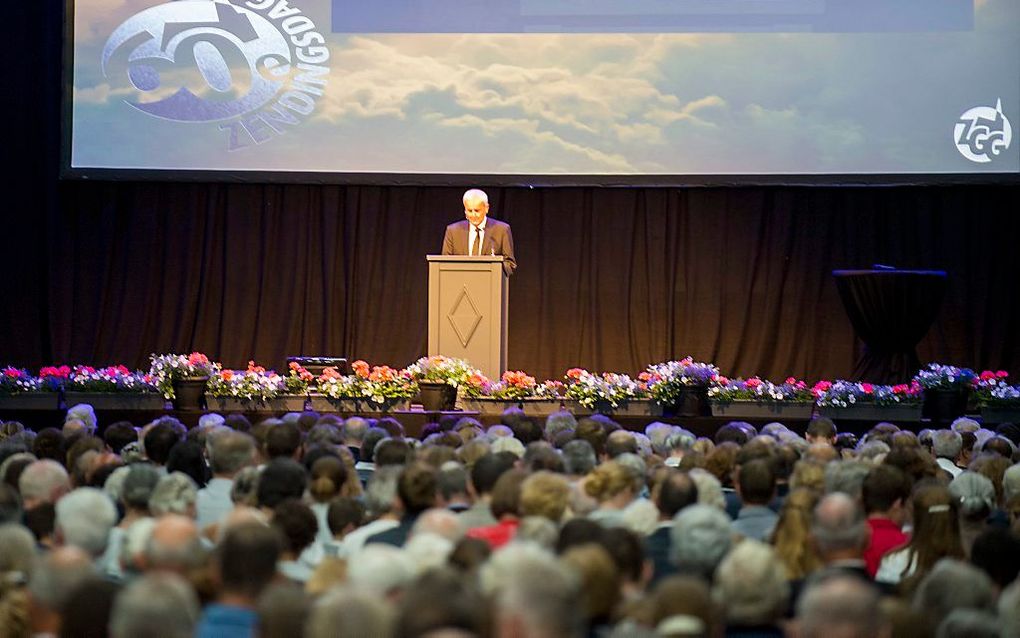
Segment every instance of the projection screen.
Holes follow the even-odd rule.
[[[1020,3],[1015,0],[368,0],[70,0],[68,29],[69,87],[66,93],[65,176],[78,177],[130,174],[165,176],[223,174],[242,179],[256,175],[329,180],[353,177],[412,183],[438,177],[478,176],[543,183],[656,181],[683,182],[716,175],[738,182],[746,176],[818,176],[836,181],[887,175],[934,183],[952,176],[1011,182],[1020,172],[1020,148],[1013,131],[1020,121]]]

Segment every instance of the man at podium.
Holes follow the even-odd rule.
[[[505,260],[503,264],[504,270],[508,276],[512,274],[516,267],[511,229],[507,223],[487,218],[489,207],[487,194],[478,188],[466,191],[463,197],[465,220],[448,225],[445,232],[442,255],[504,256]]]

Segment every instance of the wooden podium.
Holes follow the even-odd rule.
[[[508,278],[503,269],[504,257],[498,256],[428,255],[427,259],[429,268],[428,324],[428,355],[442,355],[465,359],[489,378],[495,380],[499,379],[506,368],[508,311]]]

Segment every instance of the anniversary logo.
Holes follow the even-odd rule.
[[[225,134],[229,151],[261,144],[302,123],[313,112],[328,80],[330,49],[312,20],[287,0],[249,0],[235,4],[227,0],[185,0],[157,5],[136,14],[117,27],[107,40],[102,55],[103,74],[113,82],[128,82],[135,90],[125,103],[153,117],[189,124],[216,123]]]

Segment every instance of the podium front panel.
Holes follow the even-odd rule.
[[[429,356],[438,354],[465,359],[491,379],[498,379],[505,369],[507,336],[507,287],[501,261],[465,258],[456,260],[429,261],[429,335],[428,352]]]

